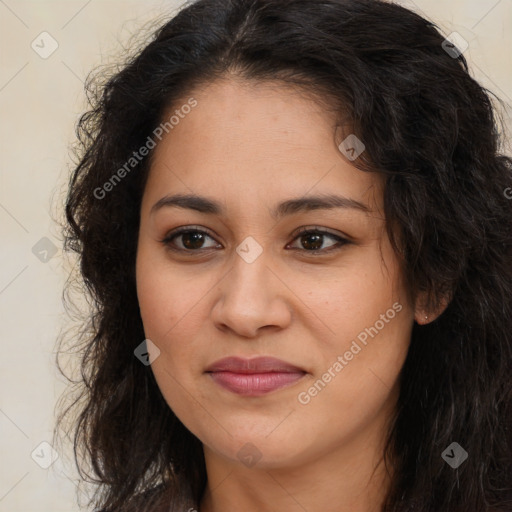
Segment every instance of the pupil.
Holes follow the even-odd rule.
[[[201,247],[203,240],[203,234],[195,232],[196,233],[186,233],[182,234],[182,238],[183,238],[182,242],[184,246],[188,249],[196,249],[201,248]]]
[[[303,244],[304,248],[313,250],[317,250],[321,248],[322,244],[322,239],[323,235],[315,234],[314,234],[303,235],[302,240],[313,239],[315,240],[312,244],[310,243]]]

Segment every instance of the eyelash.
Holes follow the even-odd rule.
[[[348,239],[331,233],[315,227],[316,228],[302,228],[294,237],[293,241],[303,236],[313,234],[327,235],[329,237],[335,239],[338,243],[327,249],[308,250],[297,248],[290,249],[308,253],[308,255],[324,255],[340,249],[344,246],[351,243]],[[171,244],[172,240],[183,234],[196,233],[202,233],[213,239],[213,236],[206,231],[188,226],[190,227],[181,227],[166,235],[160,242],[169,250],[176,252],[186,253],[190,254],[212,249],[212,248],[192,250],[188,249],[183,249],[176,247]]]

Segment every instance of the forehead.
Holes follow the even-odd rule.
[[[335,139],[336,115],[306,92],[279,82],[246,82],[225,79],[214,82],[191,91],[187,98],[193,97],[198,104],[186,114],[182,114],[178,123],[162,137],[155,150],[145,193],[153,195],[158,192],[162,195],[173,191],[211,195],[229,199],[265,201],[271,197],[298,196],[315,193],[328,194],[336,192],[369,203],[378,201],[381,184],[377,174],[359,171],[340,152]],[[163,118],[169,118],[185,101],[174,104]]]

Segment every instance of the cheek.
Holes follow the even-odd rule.
[[[170,271],[166,262],[153,257],[148,258],[143,248],[139,248],[136,269],[137,292],[140,311],[146,337],[156,344],[160,351],[159,356],[151,363],[151,369],[163,396],[169,406],[190,431],[194,430],[193,417],[188,415],[192,409],[188,390],[193,389],[195,376],[200,365],[196,358],[199,352],[191,340],[197,339],[195,332],[201,324],[197,316],[198,309],[193,307],[201,298],[196,296],[202,288],[197,281],[188,283],[181,272]]]
[[[154,250],[147,249],[142,246],[139,250],[137,259],[136,270],[137,295],[142,319],[146,336],[164,343],[177,332],[189,329],[197,324],[198,306],[202,297],[209,291],[208,282],[174,267],[170,264],[169,260]]]
[[[345,303],[341,312],[335,308],[330,309],[331,319],[330,329],[335,333],[329,337],[329,342],[317,340],[317,347],[322,342],[323,346],[315,374],[298,390],[295,399],[295,407],[301,418],[302,435],[313,442],[319,431],[323,433],[327,450],[329,440],[346,438],[362,431],[371,424],[384,407],[393,407],[394,395],[397,391],[397,381],[407,354],[412,328],[411,312],[406,304],[391,301],[387,295],[379,300],[369,291],[367,295],[362,292],[351,296],[352,302]]]
[[[329,404],[337,404],[345,413],[352,412],[356,418],[378,406],[394,385],[406,357],[413,325],[413,311],[408,301],[406,290],[399,282],[398,267],[390,257],[387,261],[387,266],[383,265],[378,251],[370,257],[351,266],[351,272],[339,273],[335,282],[315,288],[315,292],[308,292],[308,305],[328,328],[327,335],[316,339],[317,348],[321,354],[314,378],[301,391],[305,393],[303,403],[307,401],[312,410],[318,408],[327,411]]]
[[[136,267],[137,292],[140,311],[146,337],[156,344],[160,351],[159,357],[152,363],[151,368],[166,400],[172,408],[186,398],[186,389],[192,389],[195,380],[202,370],[204,353],[198,345],[204,342],[204,337],[199,334],[205,323],[204,310],[201,306],[205,297],[214,284],[208,276],[199,277],[192,272],[185,272],[171,265],[167,258],[154,249],[140,245]]]
[[[358,289],[353,294],[343,295],[342,300],[334,301],[324,304],[320,315],[324,324],[328,326],[328,336],[317,337],[315,347],[320,355],[319,364],[316,368],[317,372],[325,376],[325,381],[334,383],[328,387],[335,388],[342,385],[353,391],[357,388],[361,390],[367,387],[370,382],[381,377],[383,381],[393,383],[405,359],[410,341],[413,323],[413,312],[404,300],[404,295],[389,295],[385,293],[378,295]],[[344,379],[337,376],[342,374]],[[337,377],[332,377],[333,372]]]
[[[377,330],[385,336],[407,335],[407,329],[412,317],[405,288],[400,284],[398,272],[393,262],[384,266],[377,252],[352,264],[349,271],[342,271],[329,275],[314,283],[303,283],[310,290],[307,294],[305,303],[327,329],[328,336],[324,340],[324,349],[338,351],[349,348],[350,342],[360,334],[363,341],[368,328],[373,332],[376,323]]]

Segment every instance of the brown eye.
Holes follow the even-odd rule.
[[[207,247],[204,246],[206,239],[214,239],[207,233],[200,230],[188,228],[181,228],[167,235],[161,242],[170,249],[180,251],[198,252],[203,249],[209,249],[215,247],[215,244]],[[173,241],[177,240],[181,240],[180,244]]]
[[[306,229],[301,231],[295,240],[299,240],[300,247],[293,247],[293,249],[302,249],[306,252],[314,254],[323,254],[338,249],[342,246],[350,242],[346,239],[340,236],[328,232],[315,229]],[[329,238],[338,242],[326,248],[322,247],[326,238]]]
[[[302,245],[305,249],[312,250],[318,250],[322,248],[324,235],[316,233],[312,233],[310,234],[306,234],[301,236],[300,238]]]
[[[187,232],[182,234],[177,238],[181,237],[182,243],[185,249],[200,249],[204,243],[205,235],[199,232]]]

